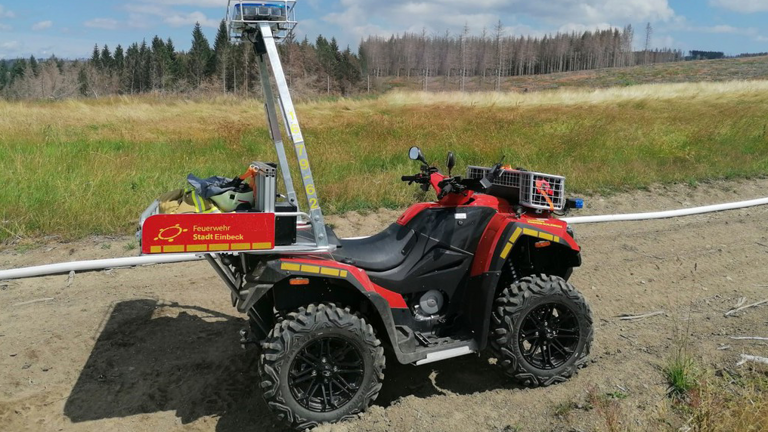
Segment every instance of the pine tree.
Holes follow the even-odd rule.
[[[230,42],[228,30],[225,20],[222,20],[220,24],[214,44],[215,61],[216,65],[216,70],[222,80],[224,92],[228,91],[228,64],[230,48],[231,43]]]
[[[92,65],[98,69],[101,69],[102,65],[101,64],[101,58],[98,44],[95,44],[91,59],[91,65]]]
[[[122,72],[124,70],[125,64],[124,51],[121,45],[118,44],[115,49],[113,58],[114,60],[114,67],[118,72]]]
[[[139,48],[139,90],[142,92],[150,91],[152,87],[151,70],[152,72],[151,52],[145,40],[143,40]]]
[[[40,70],[40,66],[37,60],[34,56],[34,55],[30,57],[29,61],[29,65],[33,73],[36,78],[39,74]]]
[[[105,44],[103,49],[101,52],[100,57],[101,65],[103,69],[112,70],[114,61],[109,47]]]
[[[203,81],[208,77],[211,71],[211,66],[214,65],[213,60],[214,56],[209,43],[202,31],[200,24],[196,23],[193,33],[192,45],[189,52],[190,64],[190,79],[198,86],[202,85]]]
[[[174,85],[175,83],[181,75],[180,71],[182,70],[179,61],[175,48],[174,44],[171,38],[168,38],[166,42],[166,52],[168,56],[169,65],[168,66],[168,70],[169,80],[168,85]]]
[[[137,43],[133,43],[128,48],[126,52],[125,61],[124,90],[132,94],[138,91],[139,71],[139,47]]]
[[[7,62],[4,60],[0,60],[0,90],[4,89],[7,86],[9,78],[9,72]]]
[[[11,70],[11,76],[9,84],[13,83],[16,79],[23,78],[26,72],[27,66],[27,61],[24,59],[19,59],[15,61]]]
[[[88,76],[85,64],[83,66],[79,68],[78,77],[78,83],[80,94],[87,97],[89,95],[90,91]]]
[[[170,61],[165,42],[157,36],[155,36],[152,41],[151,66],[151,75],[152,87],[156,89],[165,89],[166,82],[169,74]]]

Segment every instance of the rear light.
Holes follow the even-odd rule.
[[[583,199],[579,198],[568,198],[566,202],[566,208],[573,209],[582,209],[585,207],[585,203]]]
[[[290,280],[289,284],[293,286],[302,286],[309,285],[310,281],[309,279],[305,278],[294,278]]]
[[[551,242],[549,241],[541,241],[543,242],[538,242],[534,244],[535,248],[543,248],[551,246]]]

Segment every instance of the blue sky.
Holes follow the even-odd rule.
[[[300,22],[297,32],[313,39],[319,34],[336,37],[342,46],[349,44],[355,50],[361,37],[371,34],[386,35],[405,31],[420,32],[424,29],[431,33],[460,32],[466,21],[476,35],[485,27],[490,28],[500,19],[505,26],[507,34],[540,35],[551,32],[590,29],[633,24],[636,29],[636,45],[642,45],[645,23],[651,22],[654,28],[653,45],[688,50],[696,49],[722,51],[732,55],[747,52],[768,52],[768,0],[472,0],[298,0],[297,9]],[[227,0],[81,0],[73,1],[51,0],[0,0],[0,58],[34,55],[40,57],[56,56],[68,58],[88,57],[95,43],[107,44],[111,47],[157,36],[173,38],[178,50],[189,48],[191,29],[199,21],[212,41],[218,23],[225,13]]]

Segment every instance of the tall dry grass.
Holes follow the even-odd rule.
[[[384,95],[380,101],[386,104],[396,106],[430,106],[441,105],[479,107],[527,107],[589,105],[600,105],[643,101],[648,102],[680,99],[697,100],[706,100],[722,97],[733,100],[748,97],[758,97],[768,92],[768,81],[729,81],[731,82],[713,83],[702,82],[694,83],[685,83],[647,84],[628,87],[617,87],[605,89],[591,89],[583,88],[533,92],[529,93],[501,93],[493,92],[477,93],[443,92],[439,93],[398,91]]]
[[[377,99],[345,100],[308,103],[298,106],[322,204],[328,212],[403,206],[423,197],[399,181],[401,175],[414,173],[418,168],[405,157],[410,145],[420,145],[431,160],[441,161],[448,150],[456,151],[459,161],[458,173],[468,164],[490,165],[504,155],[508,164],[568,176],[568,188],[575,192],[643,187],[658,182],[691,182],[714,178],[747,177],[768,173],[768,82],[647,86],[593,91],[564,91],[523,94],[390,94]],[[239,175],[252,160],[275,160],[260,101],[223,97],[197,100],[139,97],[75,101],[26,103],[0,102],[0,242],[27,236],[57,235],[69,238],[86,235],[130,232],[140,211],[160,193],[179,186],[190,171],[198,175]]]

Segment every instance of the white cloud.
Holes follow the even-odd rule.
[[[768,12],[768,0],[710,0],[710,5],[726,9],[737,12],[744,13],[764,12]]]
[[[0,18],[15,18],[15,13],[11,11],[4,8],[4,6],[0,5]]]
[[[194,25],[196,23],[200,23],[201,26],[215,28],[219,26],[221,20],[209,19],[203,12],[196,11],[188,14],[178,13],[168,16],[163,21],[173,27],[178,27]]]
[[[176,10],[169,6],[181,6],[218,7],[221,11],[222,16],[227,4],[227,0],[192,0],[139,0],[139,3],[130,3],[123,6],[123,9],[129,12],[128,26],[139,28],[145,28],[149,26],[150,17],[159,17],[165,24],[175,27],[191,26],[198,22],[204,27],[217,28],[220,23],[220,19],[212,19],[202,12],[196,11],[190,13],[182,12]]]
[[[159,6],[156,4],[146,4],[143,3],[139,4],[125,4],[124,9],[131,13],[140,14],[152,15],[163,16],[169,15],[169,9],[165,7]]]
[[[0,24],[0,31],[9,31],[13,30],[13,27],[9,25],[1,23]]]
[[[111,30],[115,30],[119,27],[119,23],[117,20],[109,18],[95,18],[84,23],[85,27],[93,28]]]
[[[340,4],[344,11],[339,14],[360,13],[367,18],[378,18],[398,23],[420,21],[428,21],[448,23],[462,18],[471,22],[472,15],[523,15],[561,25],[575,22],[586,25],[592,25],[615,21],[667,21],[673,19],[676,15],[667,0],[557,0],[541,1],[519,0],[475,0],[471,2],[464,0],[392,0],[385,2],[378,0],[340,0]]]
[[[673,22],[677,17],[667,0],[555,0],[541,1],[519,0],[474,0],[470,2],[463,0],[388,0],[338,0],[339,9],[322,17],[323,21],[339,26],[348,41],[372,34],[401,32],[407,29],[424,28],[431,32],[441,32],[447,28],[457,32],[467,22],[474,33],[478,33],[482,28],[491,29],[499,19],[513,25],[518,17],[524,17],[541,22],[551,29],[561,28],[565,30],[608,28],[618,25],[622,26],[629,22]]]
[[[604,30],[611,29],[615,27],[607,23],[601,23],[592,25],[588,25],[576,23],[569,23],[560,27],[559,31],[563,33],[569,33],[573,32],[580,33],[587,31]]]
[[[757,29],[753,28],[742,28],[729,25],[701,26],[686,25],[680,26],[671,30],[676,30],[697,33],[720,34],[731,34],[747,36],[754,36],[759,33]]]
[[[45,21],[42,21],[37,23],[32,26],[32,30],[35,31],[39,31],[51,28],[53,26],[53,22],[49,20]]]

